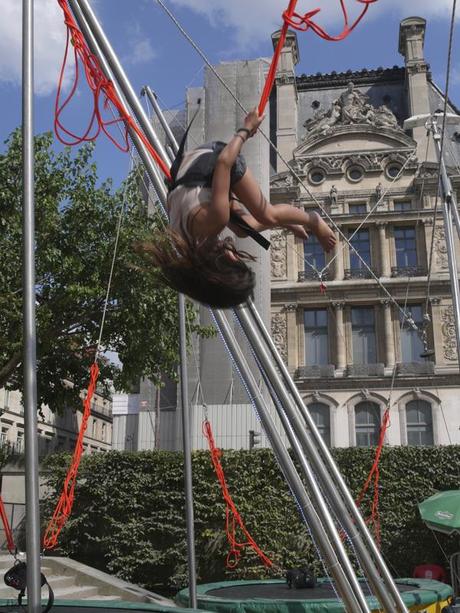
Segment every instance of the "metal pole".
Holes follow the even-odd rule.
[[[25,458],[26,532],[27,576],[27,610],[31,613],[38,613],[41,609],[40,537],[39,486],[37,419],[36,336],[35,301],[35,213],[34,190],[33,93],[34,82],[33,67],[34,23],[33,18],[34,0],[23,0],[23,21],[22,28],[23,44],[22,67],[23,88],[22,97],[22,135],[23,157],[23,279],[24,391]]]
[[[328,518],[329,529],[334,532],[335,546],[342,564],[352,573],[352,579],[355,589],[361,589],[335,526],[315,477],[304,455],[307,455],[315,470],[319,481],[326,492],[337,517],[342,523],[368,576],[374,591],[385,610],[397,611],[398,609],[389,595],[358,532],[323,463],[317,449],[305,427],[305,422],[300,417],[292,398],[283,384],[273,363],[263,343],[263,337],[252,323],[249,316],[249,310],[245,307],[237,307],[235,311],[250,344],[254,350],[260,364],[281,404],[278,413],[282,421],[286,421],[291,428],[285,428],[291,444],[296,452],[305,474],[310,490],[314,494],[315,502],[322,518]]]
[[[186,509],[187,547],[189,582],[190,606],[196,608],[197,601],[196,588],[196,568],[194,542],[194,523],[193,500],[192,466],[190,436],[189,403],[187,385],[188,380],[187,369],[185,315],[185,303],[184,296],[179,294],[180,357],[182,418]],[[96,33],[92,22],[88,23],[86,16],[82,11],[78,0],[70,0],[70,4],[76,20],[92,51],[97,58],[106,76],[113,81],[117,94],[123,103],[127,107],[124,95],[133,91],[122,70],[121,75],[125,77],[118,84],[113,77],[110,64],[105,57],[98,32],[106,39],[94,15],[92,16],[98,27]],[[167,192],[158,170],[142,142],[134,130],[129,129],[130,135],[165,210]],[[145,119],[150,129],[146,135],[150,142],[160,153],[165,161],[170,161],[163,147],[158,147],[158,138],[146,117]],[[112,50],[116,65],[118,61]],[[143,115],[143,110],[140,104],[138,105]]]
[[[247,306],[256,324],[259,334],[268,347],[273,359],[283,378],[285,385],[294,399],[302,417],[306,424],[316,447],[321,453],[324,464],[329,476],[323,479],[324,484],[328,491],[333,491],[331,480],[333,481],[346,506],[345,510],[339,514],[340,519],[347,517],[347,508],[352,520],[352,525],[356,526],[364,543],[364,547],[362,551],[358,540],[355,536],[354,530],[350,529],[349,533],[358,551],[365,555],[366,550],[370,552],[387,589],[397,606],[396,610],[402,613],[407,613],[407,609],[378,548],[374,541],[362,516],[327,446],[317,428],[309,412],[306,408],[302,398],[289,372],[252,301],[248,301]],[[315,462],[315,467],[320,465],[321,458],[319,456]],[[338,502],[340,498],[334,495],[334,499]],[[312,454],[312,459],[316,458],[316,454]]]
[[[452,211],[456,204],[452,197],[452,185],[447,173],[441,149],[441,135],[438,129],[436,117],[434,116],[431,122],[433,134],[440,166],[440,181],[442,190],[443,204],[443,213],[445,234],[452,294],[452,298],[454,313],[458,360],[460,365],[460,294],[457,263],[455,247],[452,216],[458,224],[458,210]]]
[[[157,98],[155,94],[149,86],[145,86],[141,92],[141,96],[145,94],[150,102],[165,132],[167,138],[175,155],[178,151],[178,145],[174,135],[170,127],[165,118],[162,110],[158,103]]]
[[[115,78],[123,91],[125,97],[143,131],[155,149],[164,160],[168,160],[168,156],[163,145],[154,130],[137,96],[128,79],[126,74],[102,28],[89,3],[87,0],[76,0],[83,13],[83,14],[99,45]]]
[[[187,536],[188,567],[189,585],[189,605],[192,609],[197,607],[196,568],[194,542],[194,519],[193,496],[192,460],[191,441],[190,414],[190,408],[188,392],[187,354],[186,349],[187,348],[185,321],[186,320],[185,305],[185,299],[183,294],[179,294],[179,320],[180,342],[180,370],[182,422],[182,430],[184,465],[185,487],[185,508],[186,514]]]
[[[262,395],[252,374],[242,351],[222,311],[216,310],[213,313],[219,329],[246,386],[260,418],[263,427],[271,443],[273,450],[291,490],[295,496],[317,546],[330,572],[334,579],[339,593],[342,598],[347,610],[351,613],[370,610],[366,607],[364,610],[356,597],[337,558],[336,554],[326,535],[320,519],[309,497],[290,457],[273,422]]]

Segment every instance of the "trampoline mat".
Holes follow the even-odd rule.
[[[298,600],[335,599],[337,597],[330,582],[327,581],[319,583],[316,588],[306,588],[302,589],[288,588],[285,583],[256,583],[248,585],[236,585],[213,589],[206,592],[206,596],[211,596],[219,598],[227,598],[233,600],[246,600],[254,598],[264,599],[287,600]],[[409,585],[400,583],[396,583],[397,587],[400,592],[412,591],[419,588],[415,585]],[[365,595],[370,595],[370,591],[364,582],[361,586]]]

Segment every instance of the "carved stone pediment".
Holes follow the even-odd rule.
[[[383,128],[391,129],[397,131],[402,131],[394,114],[386,105],[375,107],[369,103],[369,98],[355,88],[354,84],[350,81],[346,90],[342,92],[338,98],[334,100],[330,108],[325,111],[316,111],[313,117],[308,119],[304,124],[307,132],[307,136],[325,134],[329,132],[336,126],[351,125],[368,125],[378,129]]]
[[[303,181],[311,169],[322,169],[328,178],[339,177],[345,173],[348,167],[356,165],[362,167],[365,172],[374,173],[380,173],[391,163],[396,163],[405,167],[407,171],[416,171],[418,162],[415,158],[408,160],[413,154],[413,149],[400,149],[399,151],[389,150],[358,152],[346,151],[342,153],[318,155],[316,154],[300,156],[298,149],[295,153],[296,157],[289,164]],[[271,179],[271,189],[289,189],[297,185],[297,181],[291,173],[284,172],[274,175]]]
[[[311,155],[323,155],[341,152],[345,153],[382,151],[411,150],[417,149],[415,141],[401,130],[396,130],[389,128],[379,128],[369,125],[351,124],[349,125],[338,125],[326,133],[308,133],[294,152],[295,158]]]

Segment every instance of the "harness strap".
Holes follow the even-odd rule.
[[[270,249],[271,243],[262,234],[255,230],[243,219],[238,215],[232,211],[230,213],[230,219],[231,223],[237,226],[243,230],[254,240],[262,247],[266,250]]]

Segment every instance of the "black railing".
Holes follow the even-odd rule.
[[[298,282],[305,281],[320,281],[319,275],[316,271],[311,268],[304,269],[306,270],[298,272]],[[322,275],[322,280],[328,280],[330,275],[328,270],[325,270]]]
[[[372,273],[373,271],[363,267],[364,268],[352,268],[344,270],[344,280],[355,279],[365,279],[372,278]]]
[[[391,277],[401,277],[422,276],[426,276],[427,272],[425,268],[421,266],[396,266],[391,268]]]

